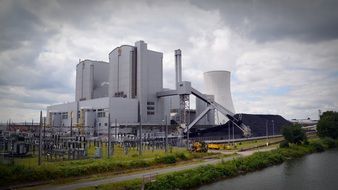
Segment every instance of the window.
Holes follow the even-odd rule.
[[[66,112],[62,112],[61,114],[61,118],[64,119],[68,119],[68,113]]]
[[[98,117],[100,118],[105,117],[105,112],[103,111],[99,111],[98,109],[97,116]]]
[[[125,95],[123,91],[119,91],[121,92],[117,92],[113,95],[116,97],[121,97],[126,98],[127,97],[126,93]]]
[[[107,126],[107,123],[103,124],[106,126]]]
[[[147,115],[154,115],[155,114],[154,110],[155,112],[155,102],[147,102]]]
[[[101,123],[97,123],[99,124],[100,127],[101,125]]]

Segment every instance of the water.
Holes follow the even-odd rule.
[[[211,189],[222,190],[244,190],[248,189],[253,190],[261,190],[265,189],[280,190],[328,190],[338,190],[338,150],[324,151],[326,152],[308,155],[301,158],[287,161],[280,165],[267,168],[263,170],[221,181],[208,185],[200,187],[199,190],[207,190]]]

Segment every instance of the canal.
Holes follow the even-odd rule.
[[[321,189],[330,190],[338,190],[338,149],[327,151],[322,153],[318,153],[307,155],[301,158],[287,161],[280,165],[270,167],[263,170],[236,177],[200,187],[199,190],[207,190],[211,189],[222,190],[244,190],[248,189],[253,190],[271,189],[276,190],[282,190],[286,189],[291,190],[317,190]]]

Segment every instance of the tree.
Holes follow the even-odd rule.
[[[306,135],[304,131],[301,127],[303,127],[299,124],[294,124],[296,125],[292,125],[286,126],[284,127],[282,133],[284,137],[289,143],[300,144],[303,142],[305,142],[307,139]]]
[[[337,139],[338,137],[338,112],[328,111],[327,111],[322,114],[318,123],[317,126],[318,135],[321,137],[329,137],[335,139]]]

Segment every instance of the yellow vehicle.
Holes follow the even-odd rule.
[[[219,149],[221,148],[221,145],[217,144],[208,144],[208,149],[220,150]]]
[[[205,142],[201,141],[197,141],[192,144],[192,149],[190,149],[194,152],[207,152],[208,150],[208,146]]]

